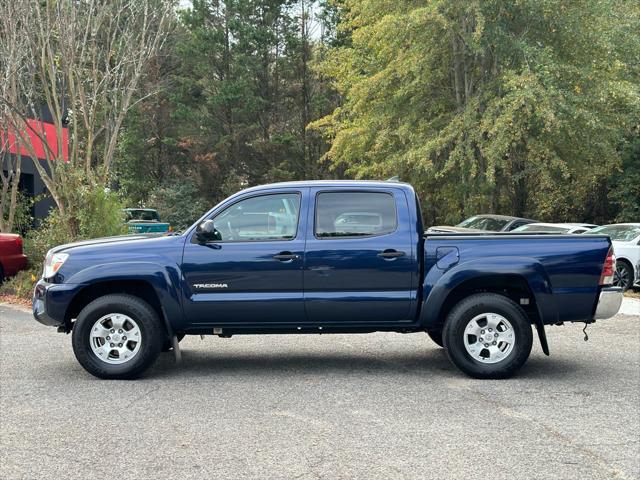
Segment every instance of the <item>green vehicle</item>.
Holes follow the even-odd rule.
[[[153,209],[141,208],[128,208],[124,210],[126,217],[126,223],[128,228],[128,232],[133,234],[138,233],[164,233],[172,231],[169,223],[162,223],[157,211]]]

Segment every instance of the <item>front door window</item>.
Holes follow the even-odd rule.
[[[214,224],[220,235],[222,242],[269,241],[290,240],[296,237],[300,205],[300,196],[296,193],[286,193],[257,196],[242,200],[228,207],[214,218]]]

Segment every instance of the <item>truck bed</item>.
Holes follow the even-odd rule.
[[[439,301],[442,294],[449,286],[460,285],[468,277],[473,279],[494,277],[503,274],[509,275],[515,285],[522,281],[527,287],[531,296],[528,301],[537,305],[543,324],[552,324],[564,321],[591,321],[597,303],[602,265],[611,245],[608,237],[603,235],[563,235],[551,234],[535,235],[509,232],[505,233],[470,234],[466,233],[424,233],[424,282],[423,297],[426,303],[422,316],[431,317],[435,314],[427,306],[433,301]]]

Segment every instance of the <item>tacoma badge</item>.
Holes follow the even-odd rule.
[[[228,285],[225,283],[196,283],[198,284],[193,284],[193,287],[199,289],[211,289],[228,288]]]

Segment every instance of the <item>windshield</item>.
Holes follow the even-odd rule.
[[[127,221],[155,221],[159,222],[160,218],[158,212],[154,210],[132,209],[128,210],[125,210]]]
[[[479,216],[475,216],[467,219],[456,226],[461,227],[470,228],[491,231],[500,231],[511,219],[500,219],[491,217]]]
[[[515,229],[514,232],[550,232],[565,233],[569,231],[571,227],[560,226],[528,224]]]
[[[607,226],[598,227],[588,231],[589,234],[602,234],[609,235],[612,240],[617,241],[630,241],[640,235],[640,226],[628,225],[611,225]]]

